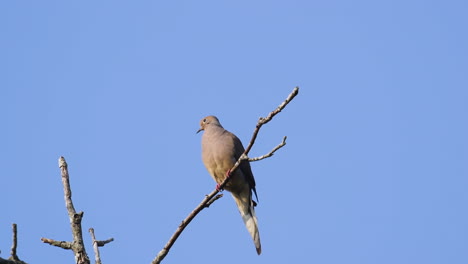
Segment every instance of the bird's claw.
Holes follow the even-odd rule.
[[[219,192],[222,192],[224,189],[220,187],[220,186],[219,182],[216,186],[216,190]],[[231,176],[231,170],[228,170],[226,173],[226,178],[232,177]]]

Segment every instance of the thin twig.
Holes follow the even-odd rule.
[[[76,212],[71,198],[72,196],[67,165],[64,157],[59,157],[59,165],[61,172],[62,181],[64,189],[64,197],[70,221],[73,237],[73,242],[57,241],[45,238],[41,238],[42,242],[66,249],[72,249],[74,253],[75,257],[75,262],[78,264],[90,264],[90,261],[85,249],[83,241],[81,222],[84,213],[82,211],[77,213]]]
[[[221,198],[222,196],[223,198],[223,194],[219,194],[214,197],[214,198],[207,202],[206,207],[208,207],[217,200]]]
[[[103,240],[97,240],[96,242],[98,246],[98,247],[102,247],[107,244],[115,240],[113,239],[115,238],[109,238],[111,239]]]
[[[159,264],[165,257],[168,253],[171,248],[180,235],[191,221],[195,218],[198,213],[205,208],[213,203],[216,199],[212,198],[226,185],[230,178],[228,177],[218,186],[219,190],[215,188],[210,194],[206,195],[199,205],[183,220],[175,232],[169,240],[164,247],[157,255],[151,264]],[[284,102],[281,103],[274,111],[270,112],[266,118],[260,118],[257,124],[252,137],[247,147],[244,152],[233,166],[230,171],[232,173],[238,168],[242,161],[249,159],[247,155],[251,149],[254,143],[260,129],[263,125],[267,123],[277,114],[282,111],[285,107],[298,93],[300,87],[295,87]],[[275,148],[273,152],[274,154]]]
[[[281,103],[274,111],[270,112],[266,118],[260,118],[253,133],[252,138],[244,153],[247,154],[249,153],[254,143],[259,131],[262,126],[272,120],[273,117],[284,109],[289,102],[297,95],[299,91],[299,87],[295,87],[284,102]]]
[[[287,137],[285,136],[284,135],[283,141],[278,145],[271,151],[268,153],[259,157],[251,158],[248,159],[249,162],[252,162],[261,160],[273,156],[276,151],[286,145],[286,141]]]

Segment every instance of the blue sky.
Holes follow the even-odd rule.
[[[150,263],[183,219],[216,186],[201,162],[200,135],[195,134],[200,119],[207,115],[216,114],[225,128],[235,133],[246,145],[259,117],[274,109],[298,85],[301,90],[297,98],[270,123],[263,127],[250,156],[263,155],[288,135],[287,145],[272,158],[252,164],[260,202],[257,208],[263,253],[258,256],[231,197],[227,195],[197,217],[177,241],[164,263],[352,263],[466,263],[468,259],[468,192],[468,103],[467,1],[336,1],[1,1],[0,6],[0,44],[1,178],[0,256],[7,259],[11,243],[11,223],[17,223],[19,232],[18,256],[30,263],[72,263],[73,253],[41,243],[41,237],[70,241],[71,235],[57,160],[62,155],[68,161],[75,208],[84,211],[83,229],[94,227],[98,240],[114,237],[115,241],[101,249],[102,263]],[[94,258],[88,232],[85,236],[89,257]]]

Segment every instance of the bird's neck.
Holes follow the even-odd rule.
[[[214,135],[219,134],[220,134],[224,133],[225,129],[221,126],[215,125],[211,125],[208,130],[207,128],[205,131],[205,133]]]

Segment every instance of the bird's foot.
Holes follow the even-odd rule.
[[[222,192],[224,189],[220,187],[220,186],[219,182],[216,186],[216,190],[220,192]],[[231,177],[231,170],[228,170],[226,173],[226,179]]]

